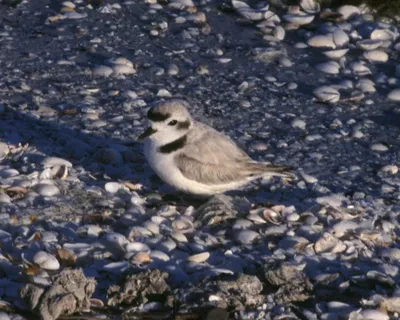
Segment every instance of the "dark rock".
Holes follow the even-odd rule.
[[[47,320],[52,320],[57,319],[63,315],[67,315],[86,310],[90,308],[90,299],[96,287],[96,280],[93,278],[86,278],[81,269],[65,269],[59,274],[54,276],[52,285],[46,288],[43,288],[33,284],[27,284],[21,289],[20,294],[32,311],[40,316],[40,319]]]
[[[304,273],[293,266],[285,262],[265,266],[264,271],[264,275],[267,282],[274,286],[278,287],[278,290],[274,294],[276,301],[280,304],[294,302],[304,301],[310,298],[314,287]]]
[[[120,305],[120,304],[137,306],[150,301],[161,301],[166,299],[167,293],[171,290],[165,280],[168,276],[167,273],[155,270],[137,273],[138,274],[128,275],[121,281],[120,285],[115,285],[110,287],[107,293],[107,305],[112,306]]]

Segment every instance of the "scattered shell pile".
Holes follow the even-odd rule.
[[[4,26],[0,26],[1,53],[0,112],[0,319],[24,319],[20,314],[51,320],[78,312],[85,318],[121,315],[130,319],[150,316],[219,319],[338,319],[371,320],[399,319],[400,309],[400,248],[398,244],[400,205],[398,101],[400,101],[397,32],[396,24],[348,4],[335,10],[322,10],[314,0],[302,0],[299,6],[287,6],[275,2],[254,4],[235,0],[216,4],[208,1],[176,0],[167,2],[154,0],[111,2],[76,0],[50,6],[44,1],[24,1],[0,12]],[[215,196],[207,201],[175,197],[155,176],[146,163],[135,137],[142,131],[148,104],[156,99],[182,95],[193,104],[193,115],[228,133],[255,158],[292,165],[299,173],[299,179],[289,183],[279,180],[260,181],[243,192]]]

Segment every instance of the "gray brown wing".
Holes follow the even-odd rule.
[[[240,180],[252,175],[248,165],[251,160],[246,153],[236,146],[233,142],[223,135],[209,127],[198,123],[196,130],[189,132],[188,137],[189,144],[185,145],[184,150],[175,156],[175,161],[182,174],[189,179],[208,184],[222,184],[231,182],[239,179]]]

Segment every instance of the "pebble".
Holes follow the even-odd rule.
[[[389,173],[393,175],[397,174],[399,170],[398,166],[396,165],[385,165],[387,166],[383,166],[380,170],[382,172]]]
[[[306,122],[303,120],[299,119],[296,119],[292,120],[291,124],[293,128],[298,128],[304,130],[306,129]]]
[[[389,58],[388,54],[386,52],[379,50],[372,50],[368,51],[365,51],[363,55],[366,59],[372,62],[387,62]]]
[[[109,182],[105,184],[105,190],[110,193],[117,193],[118,191],[121,187],[121,185],[119,183],[115,182]]]
[[[200,263],[204,262],[208,260],[210,256],[210,253],[208,252],[204,252],[202,253],[196,254],[189,257],[188,257],[187,261],[192,262]]]

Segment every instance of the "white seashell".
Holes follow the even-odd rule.
[[[159,225],[152,221],[148,220],[143,224],[143,228],[144,227],[149,230],[152,234],[156,235],[160,233],[160,230]]]
[[[143,243],[139,242],[131,242],[126,245],[126,247],[125,247],[127,252],[145,252],[149,253],[150,251],[150,250],[149,246]]]
[[[281,26],[277,26],[274,31],[274,36],[279,40],[283,40],[285,37],[285,31]]]
[[[174,232],[170,234],[171,238],[177,242],[183,243],[187,243],[188,241],[187,237],[182,233],[180,232]]]
[[[377,310],[371,309],[361,310],[360,314],[363,318],[365,320],[389,320],[390,318],[387,314]]]
[[[114,193],[118,192],[118,191],[121,187],[121,185],[119,183],[115,182],[109,182],[105,184],[105,190],[110,193]]]
[[[183,218],[178,218],[172,222],[172,226],[175,232],[187,233],[192,231],[194,230],[193,225],[193,224],[190,220]]]
[[[349,38],[347,34],[342,30],[340,29],[335,30],[332,35],[333,36],[333,40],[336,46],[341,47],[342,47],[348,44],[349,40]]]
[[[72,167],[72,163],[64,159],[56,157],[46,157],[41,163],[44,167],[45,168],[50,168],[56,166],[65,166],[70,168]]]
[[[10,204],[11,202],[11,198],[6,194],[1,192],[0,195],[0,204]]]
[[[57,270],[61,267],[58,261],[55,257],[48,253],[44,251],[38,251],[33,257],[33,262],[41,268],[45,270]]]
[[[165,253],[161,251],[156,250],[152,250],[149,255],[152,260],[169,261],[170,259],[170,257]]]
[[[323,35],[318,35],[314,36],[309,39],[308,38],[307,44],[312,47],[322,47],[335,49],[336,46],[333,40],[333,36],[330,32],[329,34]]]
[[[343,16],[344,20],[347,20],[352,17],[360,15],[360,13],[361,13],[359,8],[351,5],[343,5],[337,9],[337,13],[338,12]]]
[[[391,31],[387,29],[376,29],[371,33],[370,38],[373,40],[377,40],[388,41],[386,40],[393,41],[395,38],[395,34]]]
[[[386,172],[391,174],[394,175],[398,173],[399,169],[397,165],[385,165],[387,166],[383,166],[380,170],[381,172],[385,172],[386,174]]]
[[[387,96],[388,100],[392,101],[396,101],[396,102],[400,101],[400,89],[396,89],[392,90]]]
[[[107,264],[103,266],[102,270],[117,275],[121,274],[125,271],[130,267],[130,264],[126,261],[121,261],[119,262],[112,262]]]
[[[363,76],[371,74],[371,73],[370,69],[361,62],[355,61],[357,62],[352,62],[350,65],[350,67],[355,75],[359,76]]]
[[[51,197],[59,194],[60,192],[60,190],[55,185],[47,183],[40,183],[35,186],[35,191],[42,196],[49,197]]]
[[[96,67],[92,70],[92,74],[95,76],[109,77],[113,72],[113,69],[107,66],[101,65]]]
[[[254,9],[249,7],[245,2],[234,0],[232,0],[232,4],[233,6],[240,15],[249,20],[254,21],[259,21],[264,19],[265,17],[265,12],[268,12],[269,5],[259,9]]]
[[[334,59],[339,59],[343,57],[349,50],[350,49],[338,49],[334,50],[331,50],[323,52],[323,54],[329,58]]]
[[[250,244],[257,240],[260,236],[260,234],[254,231],[250,230],[239,230],[235,235],[235,239],[242,244]]]
[[[370,50],[372,51],[368,51],[364,52],[363,57],[372,62],[384,62],[388,61],[389,57],[387,53],[381,50]]]
[[[315,14],[319,12],[320,12],[320,3],[314,0],[301,0],[300,3],[300,7],[306,12],[311,14]]]
[[[337,62],[333,61],[330,61],[316,65],[316,69],[325,73],[332,74],[338,74],[340,69],[340,65]]]
[[[136,72],[136,70],[132,67],[128,65],[119,64],[115,64],[112,69],[115,74],[135,74]]]
[[[9,148],[7,144],[6,143],[0,142],[0,161],[6,158],[9,153]]]
[[[373,144],[372,144],[370,148],[372,151],[383,152],[388,151],[388,147],[385,145],[381,143],[375,143]]]
[[[314,15],[301,12],[300,12],[296,14],[287,14],[283,16],[284,19],[289,22],[293,24],[301,26],[302,25],[306,25],[312,22],[313,21],[315,16]]]
[[[382,45],[384,43],[380,40],[375,40],[367,39],[365,40],[361,40],[356,43],[357,48],[364,50],[372,50],[376,49]]]
[[[346,246],[344,243],[328,233],[324,233],[321,238],[320,238],[316,241],[314,245],[314,249],[317,254],[320,253],[338,253],[342,252],[346,250]]]
[[[340,95],[339,91],[329,86],[323,86],[316,88],[313,92],[314,95],[319,101],[327,103],[334,103],[339,101],[340,97]]]
[[[123,57],[119,57],[115,59],[111,59],[108,61],[112,64],[119,65],[125,65],[129,66],[133,68],[133,63],[129,60]]]
[[[356,84],[356,88],[361,90],[364,93],[372,93],[376,92],[376,90],[374,84],[371,80],[367,79],[362,79]]]
[[[187,261],[192,262],[201,263],[207,261],[210,256],[210,253],[208,252],[204,252],[202,253],[196,254],[189,257],[188,257]]]
[[[10,168],[6,169],[0,170],[0,177],[3,178],[11,178],[19,175],[19,174],[18,170]]]

